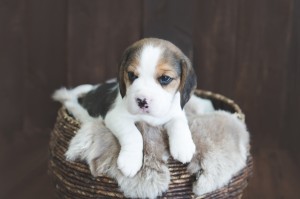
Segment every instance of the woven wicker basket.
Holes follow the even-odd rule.
[[[83,162],[67,162],[64,155],[68,147],[70,139],[73,137],[80,126],[79,122],[66,113],[65,109],[61,108],[58,113],[57,121],[51,135],[50,146],[49,173],[51,175],[56,187],[56,193],[59,198],[83,199],[92,198],[124,198],[116,182],[112,179],[105,176],[93,177],[90,172],[88,166]],[[169,189],[161,198],[196,198],[192,192],[192,184],[195,180],[195,176],[189,174],[186,170],[186,165],[185,165],[171,159],[168,161],[168,165],[171,175],[171,182],[169,185]],[[198,198],[212,198],[216,199],[221,198],[241,198],[243,190],[246,188],[249,179],[252,174],[253,166],[252,157],[249,155],[246,167],[236,174],[226,186]],[[241,120],[244,120],[244,116],[239,106],[229,99],[221,95],[212,93],[211,92],[196,90],[197,95],[211,100],[215,108],[237,113]]]

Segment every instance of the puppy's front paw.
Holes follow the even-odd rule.
[[[140,169],[142,165],[143,156],[142,152],[137,152],[127,151],[121,150],[120,154],[119,155],[117,164],[119,169],[120,169],[125,176],[129,177],[133,177]]]
[[[190,162],[195,152],[195,145],[192,139],[191,138],[187,138],[177,137],[179,138],[174,138],[171,140],[170,141],[170,151],[173,158],[183,163],[185,163]]]

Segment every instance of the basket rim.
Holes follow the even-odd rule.
[[[240,120],[245,121],[245,115],[239,105],[233,100],[221,94],[210,91],[200,89],[196,89],[194,93],[199,97],[202,97],[208,99],[214,99],[225,103],[231,106]]]

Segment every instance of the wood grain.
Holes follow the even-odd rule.
[[[234,88],[235,94],[235,98],[243,108],[247,116],[249,128],[255,133],[255,141],[267,142],[267,139],[271,137],[279,142],[280,133],[283,133],[284,118],[282,114],[287,104],[285,92],[287,80],[286,76],[287,72],[288,50],[291,41],[289,41],[290,29],[292,17],[291,6],[292,1],[278,0],[272,2],[272,7],[270,1],[260,1],[240,1],[239,9],[238,32],[237,38],[238,38],[236,54],[236,83]]]
[[[192,36],[193,32],[194,1],[186,0],[175,0],[171,2],[167,0],[145,0],[143,6],[143,37],[154,37],[164,39],[170,41],[176,45],[193,61],[193,40]]]
[[[0,2],[0,68],[0,90],[1,94],[0,101],[0,134],[6,138],[4,139],[12,139],[13,134],[22,130],[23,112],[24,105],[21,103],[24,99],[22,87],[24,82],[23,71],[26,66],[26,45],[24,35],[26,32],[24,19],[25,3],[21,1],[14,1]]]
[[[89,1],[71,0],[73,1],[69,1],[68,18],[68,43],[67,47],[68,55],[68,86],[75,86],[79,84],[88,83],[96,84],[104,81],[110,78],[116,77],[119,62],[122,54],[127,46],[141,38],[142,10],[142,1],[137,0],[129,1],[108,0],[98,1],[93,0]]]
[[[284,90],[286,95],[285,102],[286,104],[283,116],[285,119],[285,123],[282,135],[280,137],[284,144],[285,148],[291,148],[296,155],[297,158],[300,162],[299,144],[300,136],[299,129],[300,119],[299,115],[300,111],[300,53],[300,1],[294,1],[291,7],[292,16],[291,28],[290,30],[291,32],[288,39],[289,44],[288,53],[288,57],[286,69],[287,73],[286,74],[286,87]]]
[[[194,65],[198,78],[198,86],[199,88],[221,93],[231,98],[233,97],[233,87],[235,83],[235,78],[234,74],[236,69],[236,44],[238,9],[238,1],[234,0],[230,0],[228,1],[221,1],[217,3],[216,1],[196,1],[195,6],[195,16],[193,21],[194,27],[193,33],[194,53]]]
[[[40,129],[49,128],[53,124],[56,112],[57,105],[52,102],[51,97],[54,90],[66,84],[67,69],[66,66],[66,51],[65,47],[66,41],[66,1],[56,0],[51,1],[45,0],[30,0],[26,2],[26,9],[23,17],[25,18],[26,31],[24,36],[26,41],[26,66],[23,71],[24,79],[22,86],[22,90],[24,95],[23,106],[24,115],[23,122],[23,131],[29,134],[33,134],[36,132],[41,132]]]

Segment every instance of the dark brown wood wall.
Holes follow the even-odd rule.
[[[194,41],[195,45],[195,55],[194,64],[197,70],[199,79],[199,85],[214,91],[223,93],[237,101],[245,111],[249,127],[255,137],[254,141],[265,141],[271,137],[279,142],[283,140],[287,143],[291,141],[289,136],[299,136],[296,129],[288,132],[287,128],[292,125],[290,117],[297,118],[296,112],[299,112],[299,105],[296,101],[297,97],[299,101],[300,88],[299,59],[300,53],[296,46],[299,39],[299,22],[299,18],[295,15],[299,9],[299,2],[287,0],[263,1],[259,0],[249,1],[231,0],[233,1],[198,1],[198,21],[196,20]],[[290,100],[295,100],[292,104]]]
[[[118,64],[123,50],[134,41],[144,37],[157,37],[170,40],[180,47],[192,60],[198,76],[198,87],[220,93],[234,99],[246,113],[246,121],[251,132],[255,151],[260,145],[280,146],[292,151],[296,151],[295,155],[300,161],[298,141],[300,137],[299,125],[300,99],[300,5],[299,0],[231,0],[223,1],[213,0],[209,1],[197,0],[133,0],[129,1],[109,0],[0,0],[0,119],[0,158],[7,158],[11,147],[24,138],[36,136],[48,137],[55,120],[56,112],[59,105],[51,101],[50,97],[53,91],[62,86],[70,87],[85,83],[98,83],[116,76]]]

